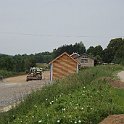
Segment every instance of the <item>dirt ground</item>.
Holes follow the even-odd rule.
[[[124,124],[124,114],[119,114],[121,115],[111,115],[106,118],[100,123],[98,124]],[[124,88],[124,71],[120,71],[122,72],[118,73],[118,77],[121,79],[117,81],[112,81],[110,82],[113,87],[118,88]]]
[[[98,124],[124,124],[124,114],[119,114],[121,115],[111,115],[109,116],[100,123]]]
[[[26,83],[27,81],[26,80],[26,76],[28,75],[22,75],[20,76],[12,77],[4,79],[3,82],[8,83]],[[48,71],[44,71],[42,75],[43,77],[42,76],[43,80],[49,80],[50,76],[50,72]]]
[[[40,89],[43,87],[41,86],[48,85],[49,83],[49,71],[45,71],[47,72],[43,72],[43,78],[42,80],[38,80],[28,81],[27,83],[26,79],[26,75],[18,76],[4,79],[1,83],[0,81],[0,112],[3,111],[7,111],[10,107],[12,105],[15,103],[18,103],[21,99],[22,101],[24,97],[28,94],[35,90]]]

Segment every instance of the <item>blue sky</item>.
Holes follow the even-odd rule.
[[[86,47],[100,45],[101,45],[104,49],[112,38],[120,37],[124,37],[124,9],[123,4],[124,6],[124,0],[0,0],[0,53],[13,54],[11,55],[18,54],[28,54],[41,52],[46,51],[52,51],[53,49],[65,44],[72,44],[82,41]]]

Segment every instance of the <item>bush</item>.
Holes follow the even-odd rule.
[[[3,78],[9,77],[15,75],[17,73],[5,70],[0,70],[0,76],[3,76]]]

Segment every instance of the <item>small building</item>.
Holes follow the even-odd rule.
[[[73,58],[68,54],[65,52],[59,56],[49,63],[50,65],[50,79],[51,81],[56,79],[60,79],[66,76],[70,76],[69,75],[74,73],[78,73],[78,65],[79,65],[78,61]]]
[[[89,56],[86,54],[80,55],[79,57],[79,54],[75,53],[71,54],[70,56],[77,60],[80,64],[80,67],[93,67],[94,65],[94,58]]]
[[[77,53],[73,52],[70,56],[75,59],[76,59],[81,56]]]

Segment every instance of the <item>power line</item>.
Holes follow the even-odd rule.
[[[123,39],[124,35],[122,36],[104,36],[106,35],[101,36],[95,35],[97,36],[85,35],[67,35],[53,34],[37,34],[33,33],[35,34],[31,33],[26,33],[12,32],[0,32],[0,34],[11,35],[17,35],[15,36],[20,35],[24,36],[37,37],[69,37],[67,38],[72,37],[83,38],[81,37],[86,38],[91,37],[89,38],[93,37],[97,37],[95,38],[100,37],[122,37]]]
[[[90,36],[78,35],[80,36],[76,35],[75,36],[73,35],[62,35],[56,34],[58,35],[50,34],[36,34],[28,33],[24,33],[10,32],[0,32],[0,34],[13,35],[19,35],[30,36],[34,36],[38,37],[36,36],[41,37],[92,37]]]

